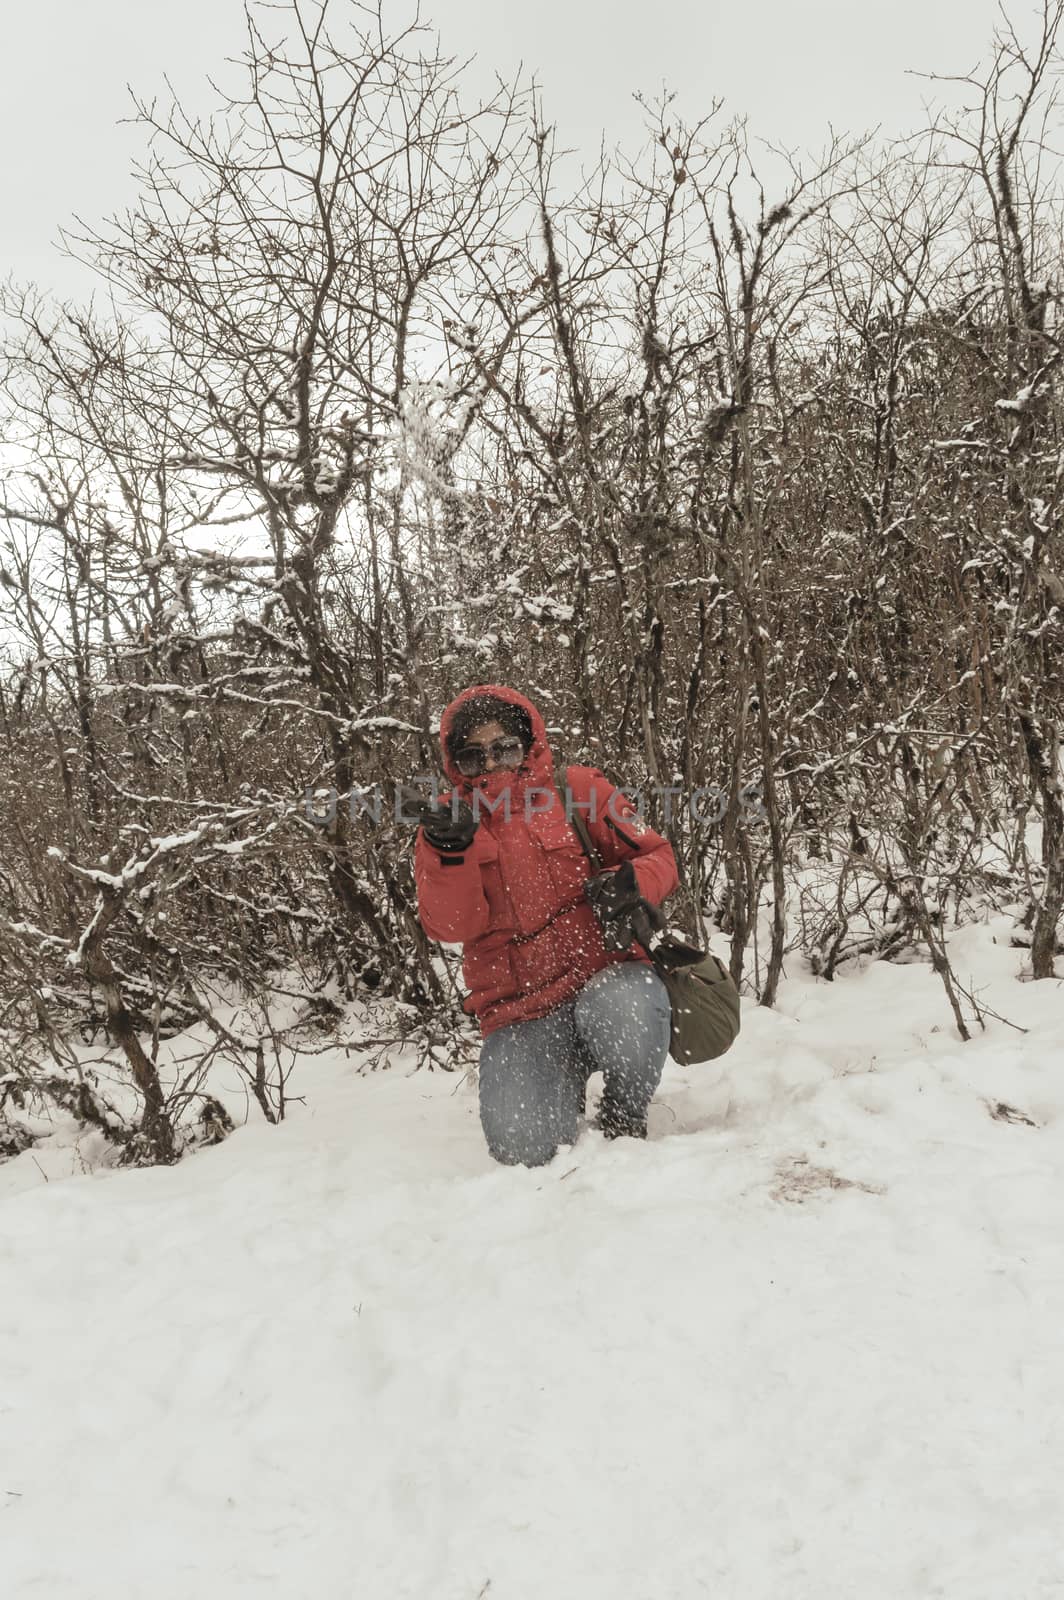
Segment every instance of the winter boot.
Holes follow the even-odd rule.
[[[640,1116],[627,1108],[614,1105],[603,1099],[592,1125],[600,1131],[606,1139],[611,1140],[620,1137],[647,1139],[647,1120],[645,1115]]]

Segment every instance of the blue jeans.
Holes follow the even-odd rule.
[[[479,1096],[481,1122],[491,1155],[502,1163],[538,1166],[552,1159],[560,1144],[574,1142],[585,1105],[586,1080],[597,1069],[605,1074],[603,1103],[636,1118],[644,1117],[661,1077],[670,1037],[671,1011],[667,988],[650,964],[629,960],[600,970],[572,999],[543,1017],[502,1027],[487,1036],[480,1051]]]

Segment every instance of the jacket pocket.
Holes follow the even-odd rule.
[[[503,995],[512,993],[517,986],[512,957],[512,944],[508,938],[501,941],[482,938],[466,948],[463,961],[463,977],[468,988],[474,996],[484,992]]]
[[[519,993],[535,993],[554,982],[570,969],[571,963],[565,954],[557,937],[552,924],[543,928],[530,939],[513,943],[511,947],[515,985]]]
[[[574,829],[563,813],[545,813],[534,820],[530,827],[534,839],[542,851],[551,885],[557,896],[559,905],[568,903],[582,895],[583,886],[591,872],[591,864]]]
[[[499,847],[495,839],[485,831],[482,838],[478,840],[478,861],[480,868],[483,889],[489,912],[487,928],[493,930],[511,927],[513,918],[509,896],[505,887],[499,859]]]

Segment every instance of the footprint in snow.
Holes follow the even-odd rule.
[[[885,1192],[883,1187],[844,1177],[828,1168],[817,1166],[804,1157],[778,1164],[776,1174],[776,1184],[772,1191],[772,1199],[800,1204],[811,1195],[827,1190],[857,1189],[869,1194],[880,1195]]]

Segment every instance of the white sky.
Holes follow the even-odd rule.
[[[564,0],[422,0],[451,54],[479,56],[473,79],[485,84],[496,67],[505,74],[522,61],[541,81],[548,116],[557,123],[561,143],[595,152],[603,128],[610,142],[632,137],[640,125],[632,91],[654,92],[666,81],[689,120],[722,95],[731,111],[748,114],[753,135],[803,148],[821,148],[832,123],[837,131],[908,131],[920,125],[922,101],[936,91],[905,71],[962,72],[984,55],[998,10],[994,0],[893,0],[889,8],[841,0],[762,0],[747,7],[730,0]],[[127,83],[144,96],[163,91],[165,73],[187,106],[206,110],[213,100],[205,79],[239,48],[244,32],[240,0],[6,0],[0,74],[0,272],[67,293],[82,293],[90,283],[84,270],[62,259],[53,246],[58,227],[78,212],[91,220],[123,207],[133,194],[128,171],[138,146],[135,131],[118,123],[128,112]],[[1031,0],[1011,8],[1022,36],[1033,36]],[[386,17],[400,23],[411,15],[409,0],[385,0]]]

